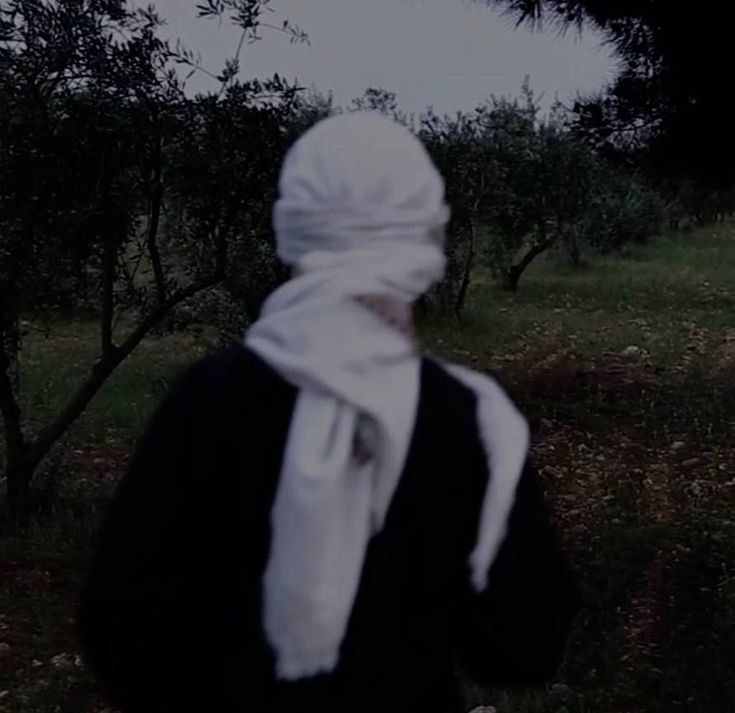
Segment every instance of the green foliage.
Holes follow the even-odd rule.
[[[100,261],[105,250],[114,252],[131,226],[132,218],[140,208],[141,162],[135,158],[144,154],[140,131],[148,105],[170,99],[162,43],[153,34],[147,17],[125,10],[122,2],[65,3],[61,4],[8,2],[0,5],[0,57],[3,69],[0,80],[3,111],[0,117],[0,282],[19,297],[19,309],[50,309],[72,302],[83,278],[86,261]],[[131,38],[110,40],[130,32]]]
[[[396,94],[388,90],[379,87],[375,88],[367,88],[362,95],[353,99],[347,107],[347,111],[368,111],[380,113],[402,124],[406,125],[410,125],[410,118],[403,112],[399,108]]]
[[[162,247],[181,282],[203,280],[209,275],[220,271],[225,286],[244,308],[248,317],[255,317],[262,298],[281,278],[276,262],[271,231],[271,207],[276,195],[277,176],[281,161],[292,135],[288,122],[291,117],[290,99],[294,90],[278,79],[260,84],[234,84],[220,97],[200,97],[185,104],[178,116],[178,124],[167,151],[164,179],[167,190]],[[263,96],[278,98],[262,100]]]
[[[7,456],[5,465],[11,504],[15,508],[39,462],[82,412],[99,388],[149,331],[171,325],[177,309],[218,285],[236,296],[251,319],[262,296],[281,276],[275,264],[269,217],[278,166],[295,128],[293,109],[296,90],[277,76],[265,81],[239,82],[236,77],[243,41],[257,39],[266,2],[259,0],[217,0],[200,7],[200,14],[227,17],[242,30],[242,41],[220,76],[221,88],[214,94],[188,99],[175,65],[200,69],[194,54],[157,37],[160,20],[152,9],[134,10],[120,0],[69,2],[7,0],[0,3],[0,156],[0,402]],[[16,362],[23,335],[19,325],[22,316],[52,324],[63,312],[79,308],[98,317],[99,353],[75,393],[43,427],[30,434],[20,413]],[[294,36],[298,31],[287,23],[280,29]]]
[[[295,137],[318,121],[342,110],[335,106],[332,93],[323,93],[312,86],[309,90],[301,89],[292,99],[290,119],[287,123],[290,128],[291,134]]]
[[[679,227],[686,223],[702,226],[706,224],[721,221],[735,213],[735,187],[722,188],[715,190],[703,188],[692,181],[683,179],[677,180],[670,179],[664,182],[663,189],[669,203],[668,211],[675,227]]]
[[[460,313],[476,254],[482,255],[487,266],[511,290],[517,289],[520,277],[537,256],[553,248],[566,250],[573,264],[580,265],[582,250],[588,248],[605,252],[632,241],[641,242],[660,228],[663,208],[657,194],[628,173],[616,168],[570,130],[565,112],[558,106],[542,121],[532,93],[525,87],[520,101],[493,98],[473,112],[441,117],[430,112],[422,117],[420,134],[447,182],[447,197],[453,209],[447,244],[449,263],[446,282],[439,288],[439,304]]]
[[[598,173],[595,190],[589,192],[589,200],[580,225],[580,231],[583,241],[603,253],[621,249],[626,245],[632,243],[644,243],[652,235],[656,234],[664,224],[667,211],[661,195],[635,176],[612,170],[608,170]]]
[[[480,139],[473,116],[458,113],[455,117],[440,117],[431,111],[421,117],[419,136],[426,146],[445,181],[447,201],[451,207],[451,217],[446,239],[447,268],[445,279],[439,286],[434,297],[443,311],[460,313],[463,305],[462,288],[473,265],[475,256],[475,227],[479,212],[485,204],[483,198],[490,188],[485,183],[491,175],[482,167],[487,158],[484,145]]]

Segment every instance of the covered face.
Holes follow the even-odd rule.
[[[331,117],[320,122],[303,134],[290,150],[283,165],[279,187],[281,193],[273,211],[279,257],[300,274],[324,270],[337,266],[351,275],[352,286],[334,284],[336,290],[356,294],[384,294],[411,302],[444,275],[443,238],[449,212],[444,200],[444,183],[422,144],[407,128],[376,113],[354,112]]]

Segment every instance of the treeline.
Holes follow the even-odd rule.
[[[641,244],[665,229],[679,229],[721,220],[735,210],[735,189],[707,189],[686,178],[662,177],[650,170],[647,162],[637,159],[641,152],[618,145],[614,152],[596,145],[583,130],[577,114],[557,103],[545,117],[527,84],[516,99],[492,97],[473,110],[441,116],[430,110],[419,116],[403,114],[393,93],[380,89],[369,89],[346,109],[377,110],[405,124],[421,138],[445,178],[452,215],[448,236],[449,267],[446,278],[430,302],[438,309],[459,315],[463,310],[475,267],[491,272],[505,289],[517,290],[523,273],[538,256],[550,253],[578,268],[598,254],[621,253],[629,244]],[[319,116],[343,109],[332,107],[328,98],[312,95],[308,101]]]
[[[337,110],[328,98],[299,90],[277,76],[265,81],[238,81],[240,48],[260,36],[262,4],[248,0],[208,0],[199,7],[201,16],[227,17],[241,28],[243,43],[218,75],[216,92],[189,97],[182,76],[202,69],[195,55],[159,37],[160,20],[152,9],[133,10],[122,0],[0,0],[0,410],[3,426],[3,466],[12,511],[24,511],[31,476],[42,459],[85,408],[111,373],[151,331],[195,323],[215,323],[227,335],[237,334],[256,316],[263,298],[286,274],[275,258],[270,220],[280,162],[294,137],[321,116]],[[577,266],[591,253],[620,250],[628,243],[645,241],[669,221],[709,220],[732,209],[732,194],[705,195],[693,185],[655,184],[630,161],[611,159],[578,135],[573,118],[558,107],[544,118],[527,88],[519,100],[491,99],[473,111],[444,116],[405,117],[391,93],[372,88],[346,108],[380,110],[405,123],[422,138],[446,179],[452,215],[448,238],[449,267],[446,280],[429,299],[429,307],[461,313],[475,268],[490,269],[507,288],[516,289],[527,266],[541,254],[556,250]],[[38,329],[70,313],[97,320],[99,335],[99,355],[88,376],[54,418],[31,434],[20,410],[18,367],[25,318]],[[286,23],[281,29],[298,41],[302,31]]]

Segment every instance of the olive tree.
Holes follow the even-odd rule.
[[[218,76],[218,89],[209,96],[187,99],[176,66],[197,70],[196,56],[162,40],[157,33],[160,20],[152,9],[132,10],[124,0],[0,0],[0,220],[0,413],[3,425],[3,473],[12,520],[22,519],[28,513],[31,478],[42,460],[80,415],[111,374],[149,333],[183,306],[236,274],[257,281],[256,271],[270,264],[265,202],[272,198],[273,172],[288,138],[286,115],[295,90],[277,77],[267,82],[238,82],[238,59],[243,42],[257,38],[266,3],[261,0],[209,0],[200,7],[201,15],[228,17],[242,29],[242,42]],[[66,404],[41,427],[32,429],[20,406],[21,318],[50,322],[82,304],[95,315],[99,337],[97,356],[84,379],[72,389]],[[298,40],[299,30],[287,25],[283,29]]]

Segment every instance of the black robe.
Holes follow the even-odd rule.
[[[512,686],[540,683],[552,675],[559,664],[574,605],[573,587],[549,524],[534,474],[526,467],[509,521],[509,531],[482,595],[472,592],[467,562],[477,536],[479,514],[487,481],[486,459],[477,431],[474,395],[429,358],[422,361],[419,411],[406,465],[382,531],[370,541],[357,597],[336,672],[293,683],[275,681],[274,660],[261,626],[261,577],[267,561],[270,537],[269,516],[297,391],[254,354],[239,346],[200,361],[179,379],[155,414],[106,513],[82,598],[78,624],[86,659],[110,701],[125,713],[335,712],[447,712],[459,710],[458,667],[482,685]]]

